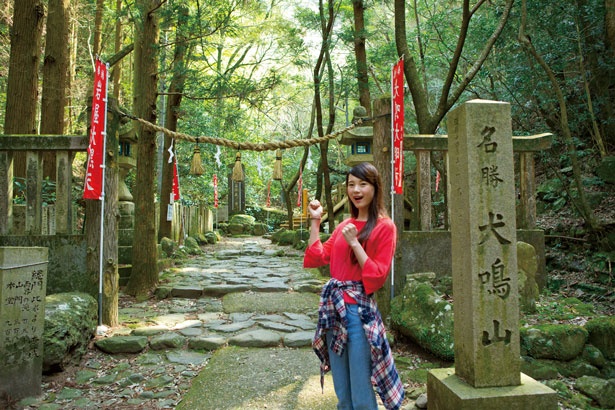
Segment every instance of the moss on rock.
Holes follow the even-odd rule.
[[[394,327],[404,335],[417,342],[420,346],[445,360],[453,360],[454,356],[453,327],[453,312],[452,305],[446,301],[434,290],[430,284],[413,281],[408,281],[401,294],[394,298],[391,303],[391,318]]]
[[[615,360],[615,317],[609,317],[605,316],[603,317],[599,317],[591,320],[586,323],[585,327],[589,333],[589,341],[593,346],[597,347],[608,360]]]
[[[588,338],[588,332],[581,326],[562,324],[547,324],[521,328],[521,345],[522,351],[535,358],[569,361],[580,355]]]

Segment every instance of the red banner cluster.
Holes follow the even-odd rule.
[[[106,123],[105,125],[107,98],[107,78],[108,66],[97,58],[95,66],[95,72],[92,104],[90,136],[88,150],[88,159],[84,187],[83,198],[98,200],[102,199],[103,185],[105,131]]]
[[[404,60],[400,59],[393,67],[392,72],[392,117],[393,159],[393,188],[395,194],[403,194],[403,176],[404,172],[403,153],[404,125]]]
[[[214,174],[213,177],[214,196],[214,208],[216,208],[217,209],[219,204],[218,201],[218,181],[217,174]]]
[[[268,209],[271,205],[270,191],[271,187],[271,181],[268,182],[267,191],[266,206]]]

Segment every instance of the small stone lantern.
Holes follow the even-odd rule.
[[[126,201],[133,202],[133,197],[126,184],[125,179],[128,173],[131,169],[136,167],[136,152],[137,140],[134,127],[129,127],[131,128],[119,136],[118,164],[119,166],[118,191],[118,201]]]
[[[361,124],[361,125],[343,133],[340,142],[341,144],[350,146],[350,152],[345,162],[350,168],[362,162],[373,162],[372,146],[373,138],[373,127],[370,121],[366,121],[367,117],[367,113],[365,108],[360,106],[353,109],[353,123],[360,119],[364,121]]]

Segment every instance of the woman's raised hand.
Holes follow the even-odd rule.
[[[309,203],[308,210],[311,218],[314,219],[320,220],[322,218],[323,210],[322,206],[318,200],[314,199]]]

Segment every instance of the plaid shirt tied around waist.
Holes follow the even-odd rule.
[[[361,282],[357,281],[340,281],[332,279],[323,287],[319,305],[317,329],[312,344],[313,349],[321,362],[321,387],[324,383],[324,374],[330,370],[330,364],[326,336],[327,330],[331,329],[333,334],[333,340],[329,341],[332,351],[339,355],[343,354],[348,338],[346,326],[347,322],[345,302],[343,297],[345,293],[357,301],[359,313],[367,339],[370,345],[372,369],[372,381],[387,410],[400,410],[404,397],[403,385],[396,370],[382,319],[373,297],[366,295]]]

